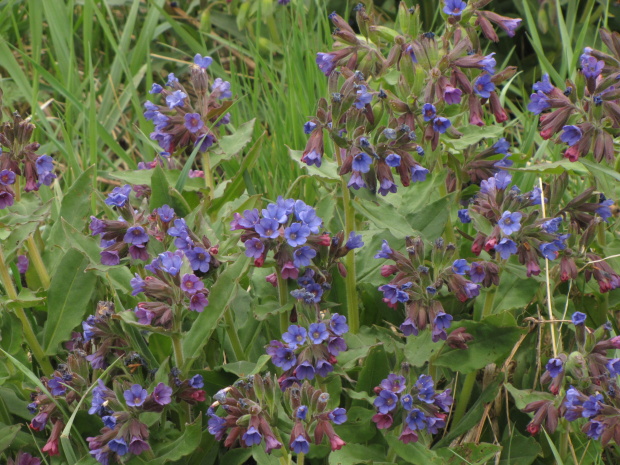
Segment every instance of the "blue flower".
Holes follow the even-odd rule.
[[[421,410],[416,408],[410,411],[405,419],[407,425],[412,431],[419,430],[423,430],[426,426],[426,416]]]
[[[306,135],[310,134],[314,131],[317,126],[317,124],[311,121],[309,121],[305,123],[303,127],[304,132]]]
[[[465,1],[459,0],[444,0],[445,5],[442,11],[448,15],[455,16],[459,16],[464,9],[465,9],[467,5]]]
[[[250,426],[246,432],[242,437],[243,441],[245,442],[246,446],[251,447],[251,446],[261,444],[262,436],[254,426]]]
[[[401,162],[401,158],[398,154],[390,153],[385,159],[385,161],[388,166],[395,168],[400,166]]]
[[[474,90],[476,94],[483,98],[489,98],[491,94],[495,89],[495,85],[492,81],[491,74],[485,73],[480,76],[474,81]]]
[[[129,451],[128,446],[124,438],[120,437],[122,438],[116,438],[108,442],[108,446],[111,451],[115,452],[120,456],[126,455]]]
[[[330,364],[327,360],[319,359],[316,363],[315,370],[317,375],[322,377],[326,377],[329,373],[333,372],[334,369],[331,363]]]
[[[212,84],[211,89],[214,95],[219,99],[232,98],[232,93],[230,90],[231,85],[230,82],[222,80],[221,78],[216,78]]]
[[[545,110],[551,107],[548,97],[541,91],[537,91],[537,92],[530,95],[531,102],[527,105],[527,109],[535,114],[539,114]]]
[[[163,87],[160,85],[156,83],[153,83],[152,86],[151,90],[148,92],[151,94],[158,94],[162,92],[163,91]]]
[[[295,250],[293,253],[293,262],[295,267],[299,268],[311,265],[311,261],[316,255],[316,251],[308,246],[304,246]]]
[[[196,271],[200,271],[204,273],[208,272],[210,268],[211,255],[202,247],[195,247],[184,252],[189,261],[191,266],[192,270]],[[246,242],[246,248],[247,246],[247,240]]]
[[[474,283],[480,283],[484,280],[485,276],[485,271],[484,262],[472,262],[471,264],[469,273],[471,281]]]
[[[372,164],[372,158],[368,154],[364,152],[360,152],[353,157],[352,165],[352,169],[362,173],[366,173],[370,171],[370,167]]]
[[[334,313],[331,318],[329,323],[331,331],[336,335],[340,336],[348,332],[349,330],[346,317],[337,313]]]
[[[196,113],[187,113],[184,117],[184,125],[187,130],[193,134],[194,134],[204,127],[204,122],[200,114]],[[164,129],[162,128],[158,128],[159,130]]]
[[[587,318],[587,315],[581,312],[574,312],[571,318],[573,324],[576,326],[584,325]]]
[[[403,333],[406,336],[414,335],[417,336],[418,334],[418,329],[414,322],[409,318],[407,318],[400,326],[399,328]]]
[[[170,87],[174,86],[172,85],[179,82],[174,73],[169,73],[166,85]]]
[[[495,148],[495,153],[499,154],[503,154],[507,155],[510,147],[510,143],[504,138],[500,138],[493,146],[494,150]]]
[[[316,213],[314,209],[310,207],[305,207],[307,208],[300,211],[296,210],[296,214],[297,218],[309,227],[312,233],[317,234],[319,233],[319,229],[322,223],[322,219],[316,215]]]
[[[418,389],[418,398],[422,401],[429,404],[435,403],[434,402],[435,393],[434,388],[434,384],[433,380],[431,376],[422,374],[418,379],[418,380],[415,384],[415,388]]]
[[[541,243],[539,247],[541,253],[545,259],[551,260],[555,260],[558,256],[559,249],[555,243],[556,242],[551,242],[553,243]]]
[[[304,327],[297,325],[290,325],[287,332],[282,335],[282,339],[288,344],[290,348],[294,349],[301,345],[305,342],[307,333],[306,329]]]
[[[324,323],[311,323],[308,329],[308,336],[310,340],[313,344],[320,344],[330,336]]]
[[[595,420],[590,420],[586,425],[587,428],[585,432],[588,437],[594,440],[599,440],[605,430],[605,424],[599,421]]]
[[[261,237],[274,239],[279,236],[279,224],[276,220],[269,218],[262,218],[255,226],[256,231]]]
[[[295,376],[300,380],[306,379],[311,380],[315,377],[315,369],[309,361],[305,361],[300,363],[294,371]]]
[[[340,425],[346,422],[347,420],[346,410],[343,408],[336,408],[328,414],[329,417],[332,422],[337,425]]]
[[[561,141],[567,143],[570,147],[576,144],[580,141],[582,137],[582,133],[581,129],[577,126],[573,125],[565,125],[562,129],[563,132],[560,136]]]
[[[163,206],[157,209],[157,213],[162,222],[167,223],[171,221],[174,217],[175,216],[175,212],[173,208],[167,205],[163,205]]]
[[[42,155],[36,159],[35,164],[36,170],[38,175],[41,176],[54,170],[53,159],[48,155]]]
[[[196,54],[194,58],[194,64],[203,69],[207,69],[212,63],[213,62],[212,58],[208,56],[204,56],[204,57],[199,54]]]
[[[290,444],[291,449],[297,454],[307,454],[309,451],[309,443],[302,435],[298,435]]]
[[[390,373],[387,378],[382,380],[380,384],[380,388],[396,393],[400,393],[404,391],[406,387],[406,379],[402,376],[392,373]]]
[[[549,74],[545,73],[542,77],[542,80],[537,82],[533,85],[533,90],[536,91],[540,91],[547,94],[551,92],[554,88],[554,86],[550,83]]]
[[[561,359],[557,358],[553,358],[548,361],[545,368],[551,377],[552,378],[556,378],[559,374],[563,372],[563,363]]]
[[[481,68],[482,69],[491,75],[495,73],[496,60],[492,56],[496,54],[493,52],[488,55],[483,57],[478,63]]]
[[[166,97],[166,103],[170,109],[174,109],[176,107],[183,107],[184,103],[184,99],[187,98],[187,94],[179,90],[177,90],[171,94]]]
[[[604,61],[595,59],[595,57],[582,55],[581,60],[582,72],[586,78],[595,79],[600,75],[605,65]]]
[[[112,415],[102,416],[102,420],[105,426],[110,429],[114,429],[117,423],[116,417]]]
[[[336,67],[336,53],[317,53],[316,59],[316,63],[321,71],[328,77]]]
[[[351,231],[349,238],[345,245],[345,246],[348,250],[352,250],[357,248],[361,248],[364,244],[363,240],[361,235],[356,235],[354,231]]]
[[[444,312],[439,312],[434,319],[433,324],[434,328],[441,329],[446,329],[450,327],[451,325],[451,320],[452,322],[453,318],[451,315]]]
[[[128,228],[126,233],[123,238],[123,241],[128,244],[132,244],[137,245],[143,244],[149,241],[149,237],[141,226],[135,226]]]
[[[512,176],[507,171],[501,170],[499,172],[494,175],[495,183],[495,187],[498,189],[506,189],[512,180]]]
[[[611,210],[609,207],[614,204],[613,200],[609,199],[610,200],[605,200],[602,202],[600,202],[598,207],[596,210],[596,214],[598,214],[603,220],[607,222],[607,221],[612,215]]]
[[[362,109],[368,104],[372,101],[372,94],[368,93],[366,86],[360,85],[356,92],[357,98],[352,105],[357,109]]]
[[[425,103],[422,108],[422,113],[424,121],[428,122],[434,120],[436,116],[436,108],[433,104],[427,103]]]
[[[357,190],[367,186],[365,182],[359,173],[355,172],[353,172],[346,186]]]
[[[546,232],[552,234],[557,232],[562,221],[562,217],[557,217],[544,222],[541,226],[542,229]]]
[[[517,231],[521,228],[520,221],[522,218],[522,214],[519,212],[512,213],[509,211],[504,211],[501,218],[498,222],[498,225],[504,234],[509,235]]]
[[[180,271],[182,264],[182,252],[178,251],[174,253],[168,251],[163,253],[159,255],[161,269],[167,273],[173,276],[177,275]]]
[[[542,193],[540,188],[535,186],[529,194],[529,198],[531,202],[531,205],[540,205],[542,200]],[[545,202],[546,204],[549,200],[545,198]]]
[[[442,117],[438,117],[433,120],[433,127],[434,131],[441,133],[445,133],[447,130],[451,125],[451,123],[449,119]]]
[[[413,397],[409,394],[407,394],[401,397],[401,403],[404,409],[408,411],[410,411],[413,407]]]
[[[279,347],[281,348],[277,348],[268,354],[272,356],[272,361],[274,365],[281,368],[285,371],[287,371],[295,365],[297,360],[296,356],[292,350],[284,347]]]
[[[590,396],[583,404],[583,408],[582,415],[585,418],[591,418],[597,415],[601,411],[602,407],[600,403],[603,401],[603,396],[600,394]]]
[[[204,381],[202,375],[198,374],[194,376],[188,382],[190,387],[198,389],[204,387]]]
[[[50,393],[54,396],[64,395],[66,391],[66,388],[63,383],[64,381],[63,379],[58,377],[54,377],[48,381],[48,388],[50,389]]]
[[[411,181],[414,182],[422,182],[426,181],[426,178],[429,173],[429,170],[419,165],[415,164],[411,167]]]
[[[471,223],[471,217],[470,217],[468,209],[462,209],[458,210],[458,217],[461,222],[465,224],[467,223]]]
[[[293,223],[284,230],[284,236],[291,247],[296,247],[302,245],[307,242],[307,237],[309,236],[311,231],[307,225],[300,223]]]
[[[386,414],[395,409],[398,401],[398,396],[393,392],[389,390],[382,390],[379,394],[375,399],[373,403],[380,413]]]
[[[300,405],[296,410],[295,413],[295,418],[299,419],[300,420],[305,421],[307,416],[308,411],[308,407],[304,405]]]
[[[500,242],[494,246],[494,250],[499,253],[502,259],[508,259],[512,255],[517,253],[517,246],[515,242],[505,237],[500,240]]]
[[[614,358],[609,360],[608,361],[606,365],[611,377],[614,377],[620,374],[620,358]]]
[[[382,240],[382,245],[380,251],[373,257],[376,259],[380,258],[389,259],[393,253],[393,251],[389,245],[387,240]]]
[[[129,406],[139,407],[143,405],[146,398],[148,394],[146,389],[142,388],[142,386],[138,384],[133,384],[129,390],[124,390],[124,397],[127,404]]]
[[[128,200],[131,189],[131,185],[125,185],[123,186],[114,188],[105,201],[107,205],[119,207],[123,207]]]
[[[455,274],[464,275],[470,271],[470,267],[466,259],[458,259],[454,261],[452,266],[452,270]]]

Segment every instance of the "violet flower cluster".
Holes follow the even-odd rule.
[[[374,390],[377,396],[373,402],[377,412],[372,419],[378,429],[388,429],[402,424],[403,428],[398,440],[405,444],[418,442],[420,433],[426,430],[428,434],[433,435],[446,426],[446,418],[453,402],[450,388],[440,392],[436,392],[433,377],[421,374],[411,388],[407,387],[407,379],[403,376],[392,373],[377,386]]]
[[[25,182],[23,186],[25,192],[37,191],[41,185],[50,185],[56,177],[54,173],[54,165],[52,157],[48,155],[37,155],[36,151],[41,147],[39,143],[30,141],[35,127],[29,119],[25,120],[15,111],[12,122],[4,122],[0,127],[0,210],[13,205],[16,194],[13,188],[20,176],[24,178]]]
[[[80,349],[82,353],[87,354],[85,358],[91,365],[93,369],[103,369],[107,367],[112,360],[117,358],[126,354],[125,348],[129,346],[126,334],[119,322],[115,317],[115,306],[113,302],[107,302],[101,301],[98,304],[96,313],[89,316],[86,320],[82,322],[83,333],[75,333],[71,345],[72,350]]]
[[[620,393],[617,381],[620,370],[620,359],[609,356],[610,350],[613,354],[620,346],[620,336],[610,337],[611,325],[608,323],[594,331],[586,326],[586,314],[576,311],[571,318],[575,331],[576,350],[570,353],[562,353],[548,361],[541,379],[541,384],[549,384],[549,389],[554,395],[555,399],[544,399],[532,402],[524,408],[525,412],[535,413],[526,430],[532,434],[537,434],[543,424],[548,433],[553,433],[557,427],[559,418],[565,418],[570,422],[579,422],[582,431],[588,438],[601,441],[604,447],[612,440],[620,444]]]
[[[231,97],[230,83],[217,77],[211,84],[207,71],[213,60],[209,57],[197,54],[194,58],[194,63],[191,68],[191,82],[194,92],[190,93],[181,83],[174,74],[170,72],[165,87],[154,83],[149,93],[156,95],[160,95],[165,104],[158,105],[150,101],[146,101],[144,115],[146,119],[153,122],[155,126],[155,131],[151,133],[150,138],[158,143],[165,152],[172,153],[197,146],[200,152],[206,152],[217,140],[217,136],[213,128],[230,122],[230,114],[226,112],[232,104]],[[195,102],[191,99],[190,95],[195,95]]]
[[[297,454],[308,453],[312,442],[311,435],[314,439],[314,443],[320,445],[326,436],[332,450],[339,450],[345,443],[334,431],[333,425],[340,425],[347,420],[346,412],[342,407],[331,410],[326,409],[330,395],[310,386],[306,381],[300,386],[288,387],[282,395],[275,382],[267,375],[255,375],[239,380],[233,385],[218,392],[214,397],[215,401],[206,412],[209,417],[208,430],[219,441],[224,439],[224,447],[250,447],[264,443],[267,454],[283,447],[281,440],[285,433],[276,426],[276,415],[283,400],[291,414],[289,418],[284,419],[287,424],[291,424],[288,445],[290,450]]]
[[[374,258],[393,260],[394,264],[381,266],[381,274],[385,277],[393,276],[390,282],[378,288],[384,294],[383,301],[392,308],[396,308],[399,302],[405,305],[407,319],[399,326],[405,336],[416,335],[430,325],[433,341],[446,340],[449,345],[460,348],[467,348],[466,342],[472,339],[470,335],[463,334],[461,330],[449,336],[446,331],[451,325],[453,319],[452,315],[446,313],[440,299],[444,285],[461,303],[478,296],[481,286],[488,287],[499,284],[499,269],[495,263],[481,261],[469,263],[466,259],[453,259],[457,248],[452,244],[446,245],[441,237],[433,244],[429,263],[426,257],[424,239],[407,237],[406,241],[408,257],[390,247],[386,240]]]
[[[6,465],[41,465],[41,459],[34,457],[30,454],[26,452],[19,451],[15,457],[16,458],[9,457]]]
[[[336,357],[339,353],[347,350],[347,345],[343,337],[349,329],[345,316],[334,313],[330,319],[320,320],[307,326],[295,325],[290,325],[288,329],[282,336],[282,342],[278,340],[272,340],[266,350],[274,365],[284,370],[278,381],[283,390],[294,384],[302,385],[303,380],[311,380],[317,377],[325,378],[334,370],[334,366],[337,361]]]
[[[552,84],[548,75],[543,75],[542,80],[534,84],[528,109],[535,114],[540,114],[541,130],[540,135],[547,140],[559,133],[556,143],[563,143],[568,146],[563,156],[573,162],[591,153],[597,162],[604,160],[612,165],[617,158],[613,147],[617,129],[620,125],[620,88],[617,83],[617,77],[620,70],[620,33],[600,29],[601,40],[609,48],[611,55],[585,46],[580,59],[580,70],[576,82],[568,81],[565,89],[560,89]]]
[[[401,4],[399,23],[406,26],[402,34],[374,23],[361,4],[356,9],[359,28],[369,40],[359,39],[345,20],[333,12],[330,17],[335,26],[335,52],[317,54],[317,64],[329,79],[330,100],[320,99],[316,116],[305,124],[304,131],[310,136],[301,160],[307,164],[320,166],[325,152],[324,130],[335,144],[341,175],[351,174],[347,185],[355,189],[366,187],[383,195],[397,191],[392,169],[397,173],[403,186],[425,180],[430,171],[421,164],[427,147],[436,150],[442,133],[453,138],[460,136],[449,117],[457,107],[468,114],[468,124],[484,125],[483,106],[487,103],[498,124],[509,118],[500,102],[496,90],[498,85],[513,75],[516,70],[509,68],[497,73],[494,54],[482,55],[470,38],[478,25],[486,35],[495,34],[489,22],[496,22],[513,34],[520,21],[478,10],[479,1],[467,15],[476,14],[478,19],[473,27],[464,21],[462,26],[458,24],[465,2],[453,2],[445,7],[452,11],[447,19],[454,25],[439,39],[432,33],[419,34],[419,9],[405,10]],[[399,86],[373,89],[365,79],[366,74],[377,78],[393,71],[399,71]],[[387,126],[376,127],[386,114]],[[383,53],[386,43],[392,48]]]

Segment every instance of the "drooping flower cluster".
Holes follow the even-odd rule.
[[[307,382],[300,386],[288,387],[282,395],[276,384],[268,374],[264,376],[255,375],[239,380],[233,385],[218,392],[214,397],[215,401],[206,412],[210,418],[208,430],[218,441],[224,439],[224,447],[250,447],[264,443],[266,452],[270,453],[275,449],[280,449],[284,446],[278,438],[284,436],[284,432],[275,428],[275,414],[283,400],[291,415],[292,427],[288,444],[290,450],[297,454],[308,453],[312,441],[311,434],[314,438],[314,443],[320,445],[325,437],[329,439],[331,450],[339,450],[345,443],[335,432],[332,424],[339,425],[348,420],[344,408],[326,410],[330,395],[310,386]]]
[[[191,94],[180,82],[173,73],[169,73],[166,85],[153,84],[150,93],[155,95],[159,94],[164,102],[160,106],[148,100],[144,105],[145,109],[144,115],[146,119],[152,121],[155,126],[155,130],[150,136],[152,140],[157,141],[164,151],[169,154],[198,146],[201,152],[208,150],[217,140],[216,127],[230,122],[230,114],[226,112],[232,104],[231,98],[230,83],[217,77],[211,84],[207,71],[213,60],[209,57],[197,54],[194,58],[194,63],[191,68],[191,82],[196,98],[192,103]]]
[[[40,465],[42,461],[38,458],[34,457],[28,453],[20,451],[15,457],[14,459],[10,457],[8,459],[7,465]]]
[[[496,264],[482,261],[469,263],[466,259],[452,260],[456,249],[453,244],[446,245],[441,238],[435,241],[432,248],[430,265],[426,258],[425,245],[422,238],[406,238],[408,257],[390,247],[386,240],[374,258],[394,260],[395,264],[382,266],[381,273],[384,277],[394,276],[389,283],[378,287],[384,296],[383,301],[394,309],[398,303],[404,304],[406,309],[406,320],[399,326],[405,336],[416,335],[430,324],[433,341],[448,340],[448,344],[461,348],[467,347],[460,332],[454,335],[459,339],[453,341],[447,334],[446,329],[450,328],[453,317],[445,311],[439,299],[444,286],[462,302],[473,299],[479,295],[481,286],[489,287],[499,283],[499,270]],[[470,275],[468,280],[464,275]]]
[[[620,445],[620,394],[617,378],[620,373],[620,359],[607,356],[609,352],[620,348],[620,336],[609,338],[610,324],[605,324],[594,332],[585,326],[587,315],[576,311],[571,318],[575,328],[576,350],[570,353],[562,353],[548,361],[545,371],[541,378],[541,384],[549,384],[549,389],[555,397],[551,399],[544,398],[530,403],[524,408],[524,412],[533,412],[534,416],[527,429],[532,434],[537,434],[543,424],[549,433],[555,432],[559,418],[565,418],[571,422],[580,421],[582,431],[591,439],[600,440],[605,447],[612,439]]]
[[[18,113],[13,113],[13,122],[4,122],[0,127],[0,210],[13,205],[15,196],[14,186],[20,175],[25,181],[23,187],[26,192],[35,191],[42,185],[50,185],[56,177],[54,173],[54,166],[53,159],[48,155],[37,155],[36,152],[41,145],[36,142],[30,142],[35,126],[29,119],[24,120]]]
[[[564,154],[564,158],[574,161],[591,153],[597,162],[604,160],[612,165],[616,159],[614,147],[615,128],[620,125],[620,89],[617,83],[617,76],[620,71],[620,33],[600,29],[600,37],[610,50],[611,55],[588,47],[584,48],[580,61],[580,70],[575,83],[567,80],[567,87],[563,90],[554,86],[547,74],[543,75],[542,80],[534,84],[528,109],[535,114],[540,114],[541,136],[546,140],[559,133],[558,141],[569,145]]]
[[[344,267],[337,261],[352,250],[364,246],[361,237],[352,232],[346,243],[342,233],[332,237],[326,232],[321,233],[322,219],[317,216],[315,209],[300,200],[278,198],[277,202],[268,204],[260,213],[258,209],[246,210],[241,214],[235,213],[230,230],[242,230],[241,240],[244,244],[246,256],[253,258],[255,266],[262,267],[269,252],[273,249],[277,269],[284,279],[301,279],[300,283],[308,295],[298,295],[304,300],[318,302],[323,292],[329,285],[329,276],[322,272],[316,273],[311,269],[322,270],[329,270],[333,264],[337,266],[342,275],[346,274]],[[277,276],[275,272],[266,279],[275,286],[277,282]],[[307,270],[300,278],[301,269]],[[314,263],[321,263],[321,267],[317,267]]]
[[[377,396],[373,402],[377,412],[372,419],[379,429],[387,429],[393,426],[404,425],[399,440],[406,444],[419,441],[419,434],[425,430],[430,434],[436,434],[446,426],[446,418],[453,402],[451,395],[451,389],[446,389],[440,393],[436,392],[434,382],[431,376],[421,375],[409,390],[407,386],[407,379],[403,376],[392,373],[377,386],[374,390]]]
[[[273,364],[284,371],[278,381],[283,390],[294,384],[300,385],[304,379],[311,380],[316,377],[327,377],[334,369],[336,357],[339,353],[347,350],[347,345],[342,336],[349,331],[345,316],[334,313],[329,320],[320,320],[306,327],[299,325],[291,325],[282,336],[282,342],[278,340],[272,340],[266,351],[271,357]]]
[[[366,187],[383,195],[397,191],[392,169],[397,173],[403,186],[425,180],[430,171],[421,164],[427,145],[434,151],[438,146],[441,134],[461,137],[448,116],[455,115],[450,106],[458,106],[469,115],[465,124],[484,125],[482,105],[487,103],[498,124],[509,118],[499,101],[496,86],[512,76],[516,70],[509,68],[496,74],[494,53],[485,56],[477,52],[469,33],[476,34],[471,25],[456,26],[439,39],[432,33],[420,34],[419,9],[407,10],[402,3],[399,13],[399,23],[405,30],[400,32],[376,25],[360,4],[356,9],[358,25],[368,40],[360,40],[344,19],[334,13],[329,16],[336,27],[334,52],[317,54],[317,65],[329,78],[330,100],[320,99],[316,116],[305,124],[304,131],[310,136],[301,160],[307,164],[320,166],[324,155],[324,130],[334,142],[341,175],[352,173],[347,184],[355,189]],[[519,20],[509,23],[509,18],[477,10],[472,10],[478,17],[476,25],[481,27],[485,34],[495,34],[489,22],[495,22],[513,34]],[[389,73],[397,73],[398,86],[372,89],[364,76],[381,77]],[[453,2],[445,7],[450,11],[448,21],[457,24],[465,2]],[[376,127],[387,112],[387,126]]]
[[[103,301],[98,304],[95,315],[90,315],[86,320],[82,322],[83,334],[79,334],[73,339],[72,346],[74,350],[79,348],[87,354],[85,358],[89,361],[93,369],[105,369],[112,360],[126,353],[124,348],[129,346],[127,339],[127,335],[123,330],[115,315],[115,306],[113,302],[105,302]],[[93,353],[90,352],[94,349]]]

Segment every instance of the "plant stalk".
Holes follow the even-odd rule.
[[[278,292],[279,304],[282,308],[287,303],[288,299],[288,290],[287,281],[283,278],[280,270],[276,267],[277,284]],[[286,312],[282,311],[280,314],[280,328],[282,334],[288,330],[289,322],[289,316]]]
[[[233,308],[229,307],[224,314],[226,326],[226,331],[233,349],[234,354],[237,361],[241,361],[246,360],[246,358],[241,342],[237,333],[235,330],[234,322],[232,314],[232,309]]]
[[[37,361],[45,374],[50,374],[54,371],[50,363],[37,339],[26,313],[22,307],[16,307],[14,310],[16,315],[22,324],[25,339],[31,350],[34,357]],[[12,300],[18,300],[18,295],[14,286],[6,264],[2,248],[0,245],[0,278],[2,281],[8,297]]]
[[[466,375],[463,385],[459,394],[452,422],[453,427],[459,424],[460,421],[464,415],[468,404],[471,397],[472,392],[476,379],[476,370]]]
[[[29,236],[26,241],[26,246],[31,260],[42,284],[44,289],[50,289],[51,280],[41,256],[34,240],[33,236]]]
[[[214,193],[215,185],[211,166],[209,153],[207,149],[202,155],[203,167],[206,186],[209,190],[208,197],[210,200],[214,198]]]

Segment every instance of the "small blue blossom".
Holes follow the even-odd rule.
[[[497,222],[500,228],[504,234],[509,235],[517,231],[521,228],[520,221],[522,218],[522,214],[519,212],[512,213],[508,211],[503,212],[501,219]]]
[[[250,426],[246,432],[242,437],[243,441],[245,442],[246,446],[251,447],[251,446],[260,444],[263,436],[259,432],[254,426]]]
[[[298,435],[290,444],[290,446],[294,453],[299,454],[306,454],[309,452],[309,448],[310,444],[302,435]]]
[[[308,337],[313,344],[320,344],[324,341],[328,339],[329,333],[324,323],[312,323],[308,328]]]
[[[422,182],[426,181],[426,178],[429,173],[429,170],[419,165],[415,164],[411,167],[411,181],[414,182]]]
[[[292,325],[288,327],[288,331],[282,334],[282,339],[288,344],[290,348],[294,349],[303,344],[306,340],[307,332],[305,328],[301,326],[297,325]]]
[[[284,236],[290,246],[293,247],[301,246],[307,242],[307,238],[311,233],[310,229],[307,225],[300,223],[295,222],[288,227],[284,229]]]
[[[349,331],[349,328],[347,324],[347,320],[345,316],[337,313],[334,313],[331,318],[329,324],[330,328],[335,335],[341,336]]]
[[[575,145],[580,141],[582,137],[582,133],[581,129],[577,126],[573,125],[565,125],[562,129],[562,133],[560,136],[561,141],[571,146]]]
[[[434,131],[441,133],[445,133],[447,130],[451,125],[451,121],[448,119],[444,117],[438,117],[433,120],[433,127]]]
[[[170,109],[174,109],[176,107],[184,107],[184,100],[188,95],[178,89],[171,94],[166,97],[166,103]]]
[[[551,378],[556,378],[559,374],[563,372],[563,363],[561,359],[557,358],[553,358],[548,361],[548,362],[545,367]]]
[[[379,394],[375,399],[373,405],[378,409],[381,414],[386,414],[395,409],[397,405],[398,400],[398,396],[393,392],[389,390],[382,390]]]
[[[461,209],[459,210],[458,211],[458,217],[461,222],[461,223],[468,224],[466,223],[471,223],[471,217],[470,217],[468,209]]]
[[[546,232],[552,234],[557,232],[562,221],[562,217],[557,217],[544,222],[541,226],[542,229]]]
[[[346,410],[343,408],[337,408],[328,414],[328,415],[330,419],[334,424],[339,425],[340,425],[346,422],[347,420]]]
[[[426,426],[426,416],[421,410],[416,408],[410,411],[405,419],[406,424],[412,431],[419,430],[423,430]]]
[[[306,135],[310,134],[314,131],[317,126],[317,124],[311,121],[309,121],[305,123],[303,127],[304,132]]]
[[[366,86],[360,85],[356,91],[357,97],[353,104],[355,108],[360,110],[364,108],[368,104],[372,101],[372,94],[367,92]]]
[[[348,241],[346,242],[345,246],[348,250],[352,250],[354,249],[363,247],[364,243],[361,235],[356,235],[354,231],[351,231],[349,237]]]
[[[400,166],[401,162],[401,158],[398,154],[390,153],[385,159],[385,161],[387,165],[393,168],[396,168]]]
[[[531,102],[527,105],[527,109],[535,114],[540,114],[545,110],[551,107],[551,104],[548,97],[541,91],[537,91],[537,92],[530,95]]]
[[[584,325],[587,318],[587,315],[581,312],[576,311],[578,312],[574,312],[571,318],[573,325],[577,326]]]
[[[293,253],[293,262],[295,267],[299,268],[311,265],[311,261],[316,255],[316,250],[315,250],[308,246],[304,246],[295,250]]]
[[[484,58],[479,61],[479,67],[480,65],[481,69],[492,75],[493,74],[495,73],[496,60],[492,56],[496,54],[493,52],[488,55],[483,57]]]
[[[464,275],[470,271],[470,266],[467,261],[468,260],[462,259],[458,259],[454,261],[452,266],[452,270],[455,274]]]
[[[308,411],[308,407],[304,405],[300,405],[296,410],[295,413],[295,418],[299,419],[300,420],[305,421],[307,416]]]
[[[506,260],[512,255],[517,253],[517,246],[515,242],[505,237],[504,237],[495,245],[494,250],[499,253],[501,258]]]
[[[537,92],[538,91],[540,91],[547,94],[553,91],[554,87],[550,82],[549,76],[550,75],[546,73],[542,75],[542,80],[537,82],[533,85],[533,90]]]
[[[482,98],[489,98],[491,94],[495,89],[495,85],[492,81],[491,75],[487,73],[484,73],[474,81],[474,90],[476,94]]]
[[[422,108],[422,113],[424,121],[429,122],[434,120],[436,116],[436,108],[433,104],[427,103],[425,103]]]
[[[360,152],[353,157],[352,165],[352,169],[359,172],[364,173],[369,172],[372,164],[372,158],[368,154],[364,152]]]
[[[459,16],[466,7],[467,5],[465,1],[461,0],[444,0],[444,5],[443,12],[448,15],[455,16]]]
[[[199,67],[203,69],[207,69],[212,64],[213,60],[212,58],[208,56],[204,56],[204,57],[197,53],[194,57],[194,64]]]

